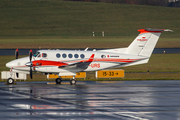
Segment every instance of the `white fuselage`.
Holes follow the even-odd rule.
[[[115,49],[97,50],[90,51],[86,49],[84,51],[82,50],[39,50],[32,58],[32,51],[30,51],[30,53],[29,57],[22,58],[14,60],[5,65],[11,69],[11,71],[18,73],[20,72],[29,73],[30,70],[30,76],[33,70],[34,71],[48,73],[59,74],[59,76],[73,75],[74,76],[77,72],[86,71],[95,71],[112,68],[118,67],[122,67],[141,64],[147,63],[159,38],[162,32],[165,31],[170,31],[172,30],[164,29],[141,29],[137,31],[141,32],[127,48],[117,48]]]
[[[33,64],[35,61],[34,69],[32,70],[45,73],[62,73],[66,74],[74,73],[82,71],[95,71],[112,68],[117,67],[124,66],[135,63],[136,62],[142,61],[148,57],[137,56],[124,54],[110,52],[102,51],[93,51],[73,50],[40,50],[33,56],[32,60]],[[10,62],[6,64],[7,67],[12,68],[13,68],[13,72],[14,71],[20,72],[20,71],[29,73],[28,72],[29,70],[29,66],[24,65],[29,62],[29,57],[25,57],[23,58],[17,59]],[[76,63],[78,63],[84,60],[88,60],[92,54],[94,54],[94,58],[92,62],[86,67],[85,68],[81,67],[77,67]],[[61,66],[68,66],[60,68],[61,64],[56,64],[59,62],[64,64]],[[43,63],[46,62],[45,64]]]

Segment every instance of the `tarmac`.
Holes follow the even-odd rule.
[[[129,120],[175,120],[180,119],[180,80],[162,80],[158,81],[154,80],[152,81],[91,81],[79,82],[75,85],[70,85],[69,82],[65,82],[61,85],[57,85],[52,82],[19,82],[15,85],[5,85],[2,81],[0,84],[0,119],[8,119],[19,120],[24,119],[28,120],[51,119],[64,119],[68,120],[71,119],[75,120],[79,119],[96,120],[106,119]]]

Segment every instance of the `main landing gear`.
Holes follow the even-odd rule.
[[[62,80],[61,78],[56,78],[55,82],[56,80],[56,84],[61,84]]]
[[[73,79],[70,80],[70,84],[73,85],[75,85],[77,81],[76,80],[74,76]],[[55,84],[61,84],[62,80],[62,78],[56,78],[55,82],[57,83]]]
[[[77,79],[71,79],[70,82],[71,85],[75,85],[77,81],[75,80]]]

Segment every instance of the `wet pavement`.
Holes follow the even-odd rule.
[[[81,119],[115,119],[122,120],[120,119],[147,120],[169,120],[180,119],[180,81],[176,80],[163,80],[159,81],[108,81],[96,82],[92,81],[82,82],[77,82],[77,85],[70,85],[65,83],[61,85],[57,85],[45,82],[18,82],[17,85],[4,85],[3,81],[0,84],[0,119],[24,119],[28,120],[33,119],[33,120],[40,119],[74,119],[72,120]]]

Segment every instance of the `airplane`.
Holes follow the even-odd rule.
[[[12,76],[12,72],[16,73],[17,78],[19,73],[31,74],[30,75],[31,80],[33,72],[41,72],[47,74],[56,74],[60,77],[55,80],[56,84],[61,84],[62,80],[61,76],[73,76],[73,79],[69,80],[71,85],[75,85],[77,81],[75,77],[76,73],[81,72],[96,71],[113,68],[130,66],[135,65],[141,64],[148,63],[149,60],[155,46],[160,36],[163,31],[173,31],[169,29],[153,29],[147,28],[149,29],[139,29],[139,34],[129,46],[125,48],[116,48],[100,50],[88,50],[88,47],[84,50],[38,50],[33,56],[32,50],[30,50],[29,55],[28,57],[18,58],[18,51],[17,49],[15,53],[16,59],[11,61],[6,64],[6,67],[10,68],[10,73]],[[14,80],[11,76],[7,81],[8,84],[14,84]]]

